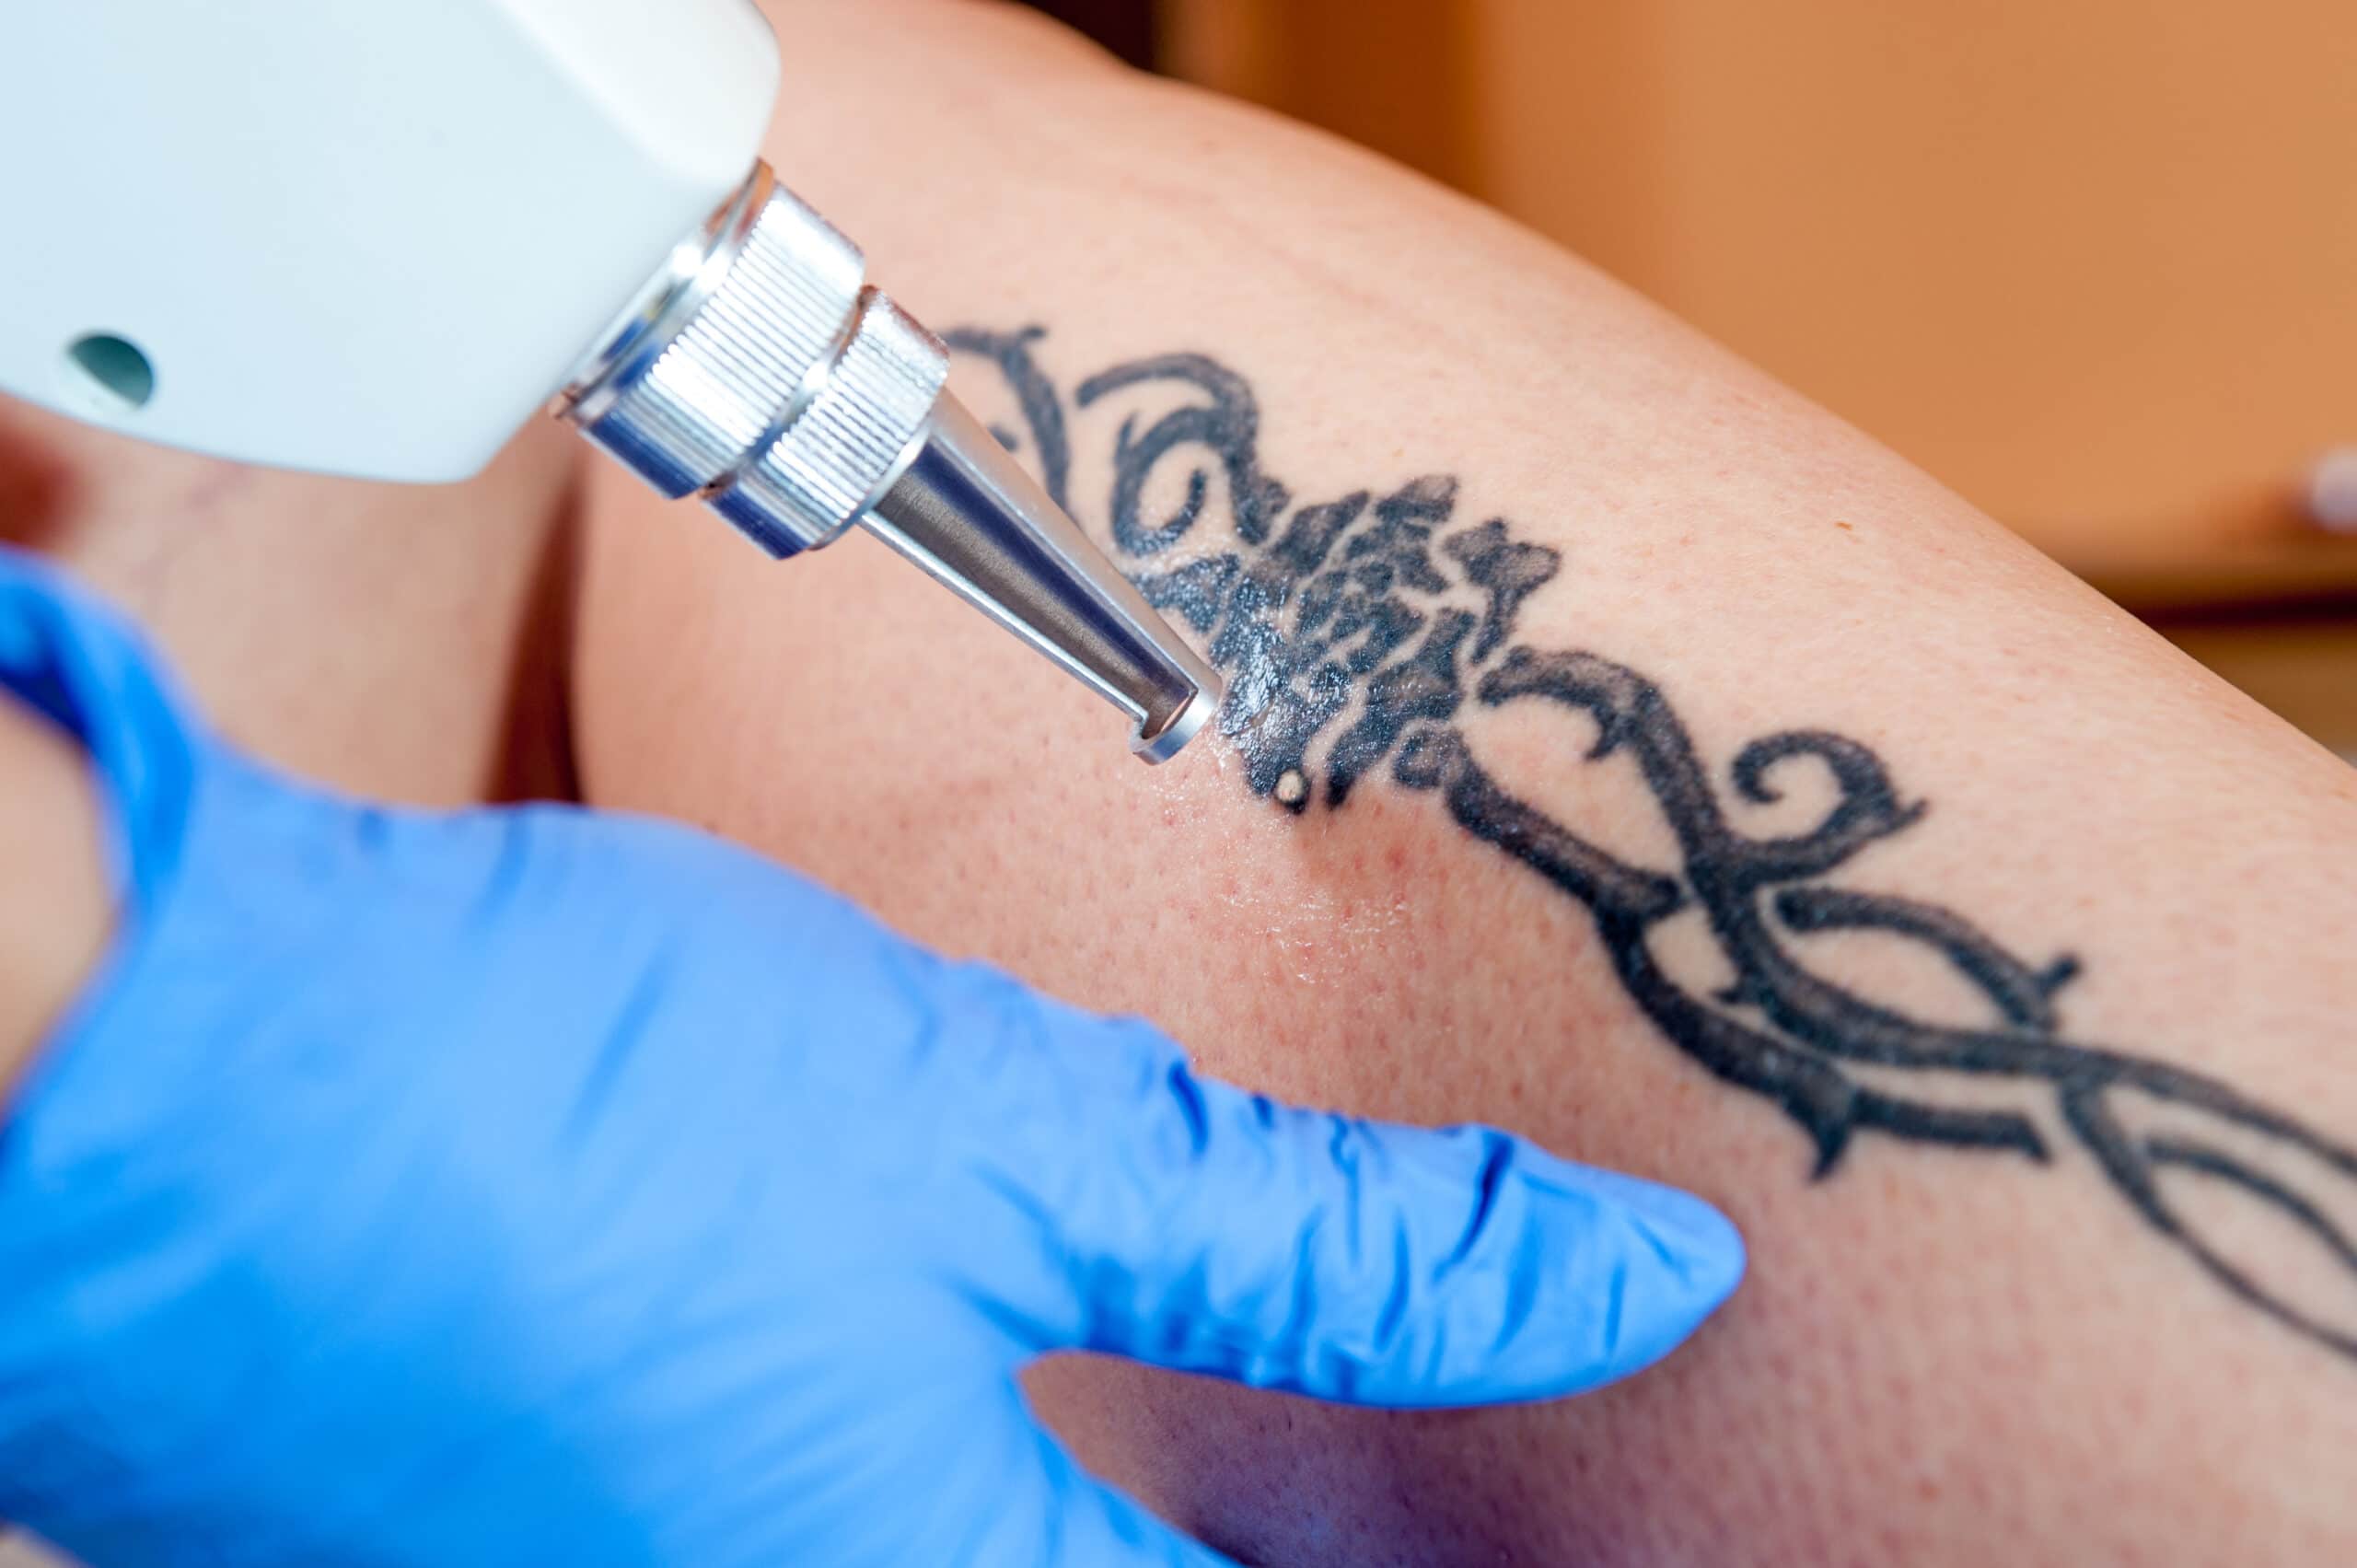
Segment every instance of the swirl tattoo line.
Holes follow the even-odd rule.
[[[2357,1249],[2345,1218],[2357,1205],[2357,1151],[2212,1077],[2067,1036],[2057,1000],[2080,970],[2075,957],[2026,960],[1953,910],[1821,881],[1869,846],[1920,823],[1926,804],[1904,797],[1880,757],[1858,740],[1822,730],[1792,730],[1755,738],[1733,756],[1723,794],[1670,699],[1644,675],[1591,652],[1540,650],[1512,640],[1523,604],[1562,571],[1560,552],[1518,540],[1503,517],[1456,528],[1457,482],[1441,474],[1301,505],[1260,461],[1258,404],[1245,377],[1203,354],[1167,354],[1118,366],[1080,382],[1068,401],[1039,358],[1041,329],[951,333],[952,350],[995,366],[1022,419],[1000,438],[1033,460],[1058,503],[1071,506],[1070,414],[1133,389],[1182,399],[1140,431],[1134,415],[1119,426],[1106,519],[1115,550],[1149,601],[1200,633],[1230,686],[1217,723],[1244,757],[1247,785],[1292,811],[1337,807],[1387,762],[1395,784],[1438,796],[1456,825],[1524,865],[1586,910],[1622,987],[1660,1033],[1707,1071],[1778,1106],[1811,1141],[1817,1179],[1835,1173],[1860,1134],[2055,1164],[2075,1150],[2149,1227],[2247,1305],[2339,1354],[2357,1360]],[[1480,711],[1528,702],[1565,710],[1594,730],[1586,764],[1630,758],[1678,850],[1675,866],[1635,865],[1502,787],[1476,757],[1468,723]],[[1966,1026],[1924,1019],[1817,972],[1800,952],[1813,935],[1865,930],[1919,946],[1940,959],[1986,1005],[1986,1019]],[[2195,1179],[2261,1204],[2312,1245],[2336,1295],[2321,1308],[2227,1251],[2210,1224],[2172,1198],[2171,1179]],[[1769,806],[1801,768],[1823,773],[1833,802],[1808,831],[1758,838],[1732,823],[1728,806]],[[1733,981],[1718,991],[1698,991],[1664,966],[1654,940],[1663,922],[1699,912]],[[1226,494],[1235,545],[1163,564],[1202,521],[1216,487]],[[1146,516],[1157,470],[1183,461],[1183,493],[1166,516]]]

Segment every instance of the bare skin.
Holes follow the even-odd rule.
[[[536,422],[482,474],[462,485],[397,486],[264,470],[138,443],[11,401],[0,401],[0,542],[46,554],[128,612],[160,645],[215,723],[243,746],[290,770],[352,791],[420,805],[455,805],[505,796],[563,793],[561,679],[552,656],[570,585],[563,520],[580,444],[547,421]]]
[[[1602,1395],[1538,1410],[1406,1418],[1340,1411],[1093,1363],[1044,1368],[1035,1391],[1089,1461],[1250,1563],[2328,1562],[2357,1555],[2357,1276],[2300,1212],[2221,1173],[2228,1160],[2351,1233],[2357,998],[2357,778],[1900,461],[1511,225],[1353,151],[1255,113],[1128,75],[1037,21],[991,7],[877,2],[771,7],[795,43],[771,157],[788,180],[866,243],[880,279],[935,325],[1016,332],[1065,424],[1072,508],[1143,577],[1225,555],[1267,573],[1302,509],[1365,493],[1343,543],[1423,505],[1444,592],[1399,589],[1421,618],[1404,659],[1508,559],[1455,540],[1503,517],[1505,541],[1555,556],[1488,649],[1469,627],[1452,657],[1457,705],[1428,704],[1332,796],[1383,664],[1344,674],[1348,707],[1273,776],[1268,709],[1150,775],[1122,755],[1115,715],[865,540],[778,568],[716,528],[682,528],[619,478],[597,488],[575,691],[582,777],[592,799],[698,820],[812,871],[925,941],[991,958],[1060,994],[1162,1023],[1221,1076],[1376,1115],[1503,1121],[1574,1156],[1692,1187],[1737,1217],[1754,1272],[1725,1314],[1662,1367]],[[1047,447],[1001,356],[964,353],[958,385],[1036,463]],[[1231,424],[1137,459],[1172,411],[1215,404],[1206,361],[1243,388],[1258,418],[1248,464]],[[1855,840],[1828,865],[1725,890],[1777,835],[1823,847],[1843,800]],[[1205,601],[1207,645],[1242,623],[1231,588]],[[1231,646],[1238,683],[1301,675]],[[1796,731],[1754,757],[1753,796],[1730,771],[1751,742]],[[1769,1045],[1802,1064],[1779,1088],[1760,1075]],[[1575,850],[1643,875],[1607,889]],[[1152,547],[1201,476],[1196,520]],[[1307,574],[1270,623],[1296,634]]]
[[[565,519],[578,446],[556,428],[528,432],[484,474],[466,484],[421,490],[266,471],[143,445],[13,402],[0,401],[0,542],[44,553],[130,613],[164,649],[207,717],[250,751],[292,772],[367,796],[439,807],[572,790],[563,738],[562,632],[569,580]],[[0,863],[11,867],[0,931],[0,1101],[96,964],[113,918],[94,800],[78,749],[17,703],[0,702]]]
[[[0,775],[9,782],[5,809],[0,809],[0,863],[8,866],[11,885],[39,895],[0,898],[0,1107],[7,1098],[36,1041],[48,1034],[102,948],[111,920],[97,812],[79,752],[67,739],[19,704],[0,702]]]

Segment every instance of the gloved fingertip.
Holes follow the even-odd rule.
[[[1629,1223],[1652,1242],[1664,1263],[1686,1282],[1705,1314],[1725,1300],[1740,1282],[1747,1259],[1743,1237],[1731,1219],[1710,1202],[1679,1188],[1575,1164],[1533,1148],[1531,1179],[1566,1191],[1576,1191],[1622,1209]]]
[[[1733,1295],[1747,1270],[1747,1250],[1741,1234],[1727,1215],[1700,1198],[1672,1187],[1571,1163],[1524,1144],[1515,1163],[1524,1202],[1515,1205],[1524,1234],[1492,1238],[1523,1276],[1509,1285],[1509,1295],[1526,1297],[1527,1308],[1502,1316],[1500,1340],[1476,1398],[1545,1398],[1597,1387],[1647,1367],[1683,1342]]]

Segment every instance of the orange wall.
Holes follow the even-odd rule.
[[[2357,4],[2351,0],[1483,0],[1346,4],[1340,0],[1167,0],[1166,48],[1175,69],[1324,123],[1452,180],[1571,245],[1916,459],[2068,562],[2123,583],[2187,575],[2303,586],[2357,579],[2357,552],[2319,540],[2294,502],[2309,460],[2329,444],[2357,441]]]

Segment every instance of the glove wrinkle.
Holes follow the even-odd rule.
[[[943,963],[812,884],[694,830],[559,807],[436,814],[349,802],[255,766],[190,716],[137,637],[52,577],[0,551],[0,672],[80,735],[103,779],[126,895],[114,947],[20,1086],[0,1148],[0,1509],[101,1568],[180,1562],[412,1568],[490,1562],[693,1568],[1217,1568],[1222,1561],[1086,1476],[1032,1419],[1013,1379],[1034,1354],[1080,1347],[1317,1396],[1415,1407],[1554,1396],[1623,1376],[1667,1351],[1735,1287],[1742,1255],[1730,1226],[1695,1199],[1562,1162],[1500,1132],[1420,1131],[1294,1109],[1193,1074],[1179,1049],[1144,1023],[1084,1015],[981,965]]]

